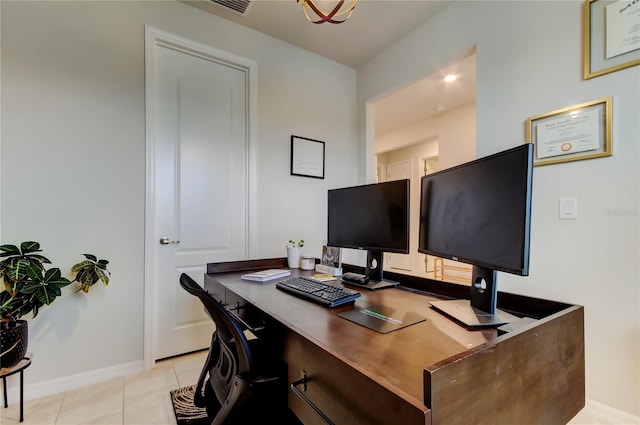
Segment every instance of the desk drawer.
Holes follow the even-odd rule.
[[[205,273],[204,280],[204,289],[212,295],[214,299],[218,301],[223,304],[225,304],[225,296],[226,288],[220,284],[217,280],[206,274]]]
[[[255,308],[244,299],[233,292],[226,288],[210,276],[205,275],[205,289],[218,301],[229,310],[244,327],[254,332],[259,332],[264,328],[268,317],[259,310]]]
[[[221,284],[209,275],[205,275],[205,283],[204,287],[206,291],[210,293],[215,299],[221,303],[228,309],[236,311],[238,313],[248,305],[247,301],[230,290]]]
[[[306,390],[303,395],[336,425],[377,424],[381,425],[414,424],[430,424],[430,413],[425,406],[416,406],[376,383],[372,380],[325,351],[294,333],[290,333],[285,340],[285,360],[288,365],[288,376],[290,383],[301,378],[304,370],[307,377]],[[288,398],[290,408],[305,425],[327,423],[297,395],[290,388]],[[299,389],[303,391],[302,385]]]

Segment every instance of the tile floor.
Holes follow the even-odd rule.
[[[207,354],[207,350],[157,362],[153,370],[135,375],[117,379],[24,402],[24,425],[87,425],[91,424],[114,425],[175,425],[176,422],[169,394],[170,390],[196,383]],[[1,409],[0,425],[19,424],[19,400],[9,400],[9,407]],[[602,423],[589,418],[583,411],[570,421],[571,425],[594,424]]]
[[[148,424],[171,425],[176,423],[169,392],[170,390],[196,383],[207,354],[207,350],[157,362],[155,368],[151,371],[65,392],[24,402],[24,425],[77,425],[92,424],[115,425],[139,425]],[[19,424],[19,400],[9,400],[9,407],[1,409],[0,425]]]

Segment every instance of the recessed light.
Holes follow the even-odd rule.
[[[449,83],[455,81],[457,78],[457,76],[453,74],[450,74],[444,77],[444,81]]]

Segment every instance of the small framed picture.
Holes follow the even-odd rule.
[[[612,97],[605,98],[568,107],[528,118],[526,122],[526,142],[535,144],[534,165],[544,165],[607,156],[612,154],[611,143],[612,133],[611,135]]]
[[[322,250],[322,257],[320,263],[323,265],[336,268],[341,268],[341,252],[340,248],[327,246],[325,245]]]
[[[640,2],[636,0],[586,0],[584,4],[583,19],[583,78],[588,79],[630,67],[640,65]]]
[[[291,169],[290,174],[292,175],[324,179],[325,167],[325,143],[321,141],[311,139],[292,135],[291,138]]]

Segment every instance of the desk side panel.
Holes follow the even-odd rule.
[[[495,342],[455,358],[444,361],[425,370],[425,403],[431,410],[433,424],[459,425],[478,424],[539,424],[544,425],[565,424],[583,408],[585,403],[584,316],[583,306],[573,306],[564,311],[540,320],[536,323],[497,338]]]

